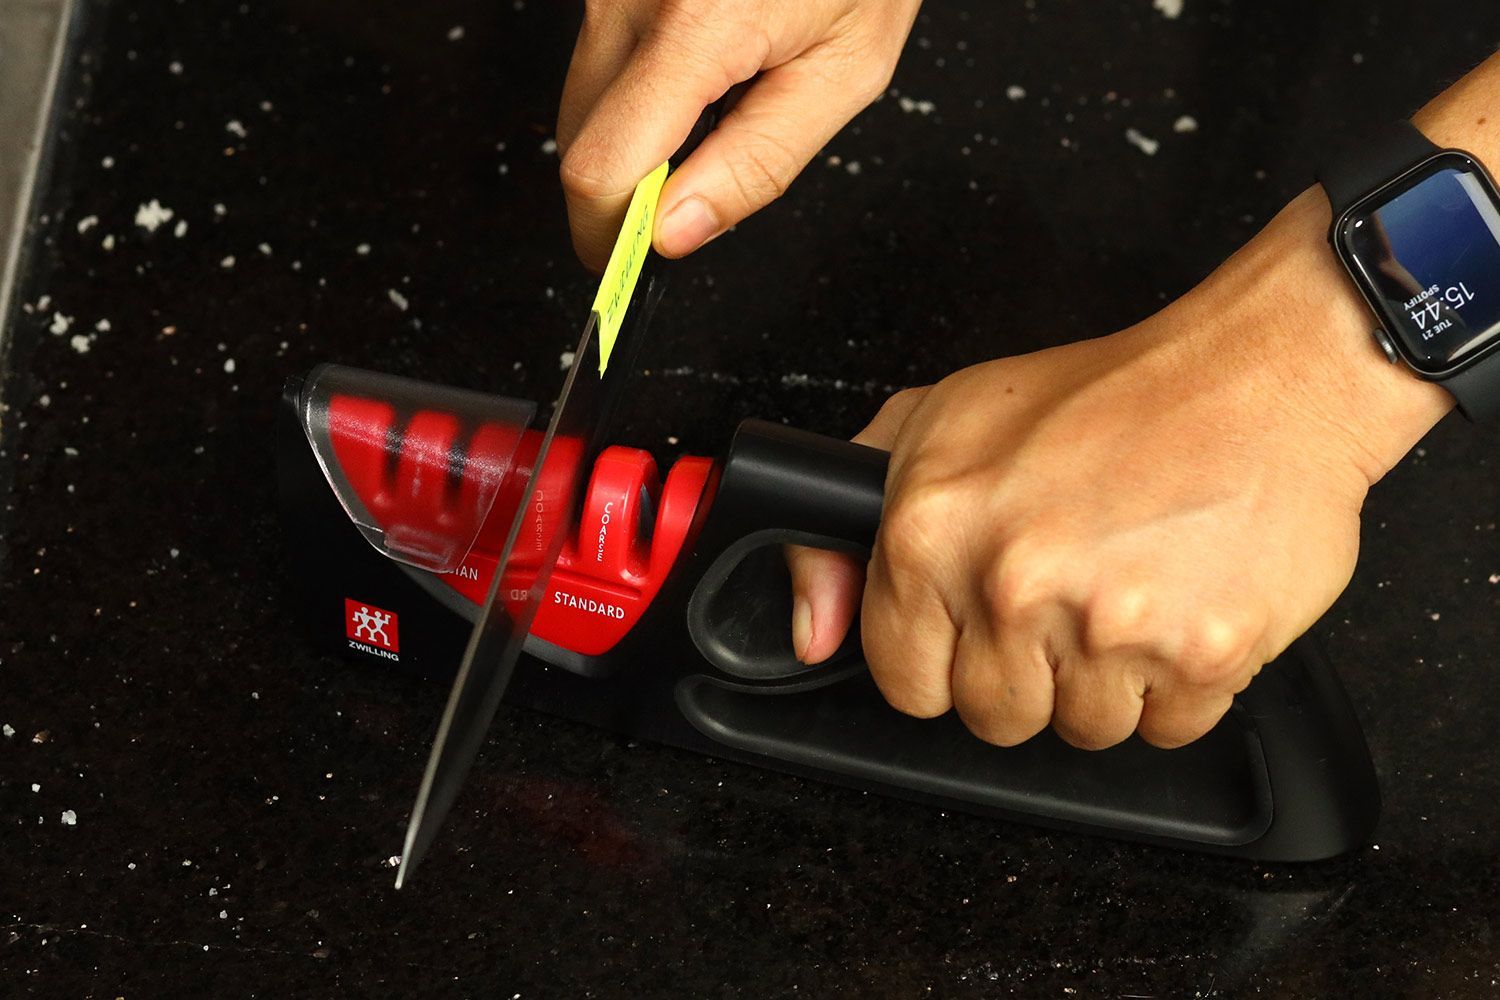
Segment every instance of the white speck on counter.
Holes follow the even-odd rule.
[[[227,358],[222,366],[225,373],[233,374],[236,369],[236,363],[234,358]]]
[[[268,244],[263,242],[257,245],[260,253],[266,256],[271,256],[273,252],[272,247]]]
[[[1365,59],[1363,53],[1356,52],[1352,54],[1352,60],[1355,65],[1362,65]]]
[[[403,312],[407,311],[409,307],[409,300],[396,289],[388,289],[387,294],[390,300],[397,308]]]
[[[549,155],[554,155],[558,149],[557,141],[553,138],[549,138],[542,143],[540,148],[542,153]]]
[[[109,332],[112,328],[111,322],[107,319],[100,319],[95,325],[95,330],[101,333]]]
[[[676,446],[680,443],[680,439],[674,435],[669,435],[666,439],[667,443],[672,446]]]
[[[1489,575],[1488,582],[1492,585],[1500,584],[1500,573]]]
[[[1153,8],[1163,14],[1167,19],[1174,20],[1181,16],[1184,6],[1184,0],[1153,0]]]
[[[79,354],[85,354],[89,352],[91,348],[90,338],[87,335],[75,335],[70,338],[70,344],[73,350]]]
[[[1439,621],[1441,617],[1440,612],[1432,612],[1427,616],[1433,621]]]
[[[1014,102],[1023,100],[1027,96],[1027,92],[1023,86],[1013,84],[1008,87],[1006,91],[1006,95],[1008,99]]]
[[[226,269],[231,269],[235,266],[236,258],[232,255],[228,255],[223,258],[220,263],[221,268]]]
[[[231,134],[241,139],[246,138],[248,133],[243,124],[239,120],[235,119],[226,123],[225,130]]]
[[[449,29],[447,33],[447,40],[455,42],[462,40],[465,36],[465,27],[458,25]]]
[[[174,229],[174,236],[179,239],[186,235],[188,228],[188,224],[186,220],[179,220]]]
[[[184,70],[183,64],[179,61],[174,60],[169,64],[168,69],[171,74],[181,76]]]
[[[104,156],[101,161],[101,167],[104,169],[112,169],[115,164],[115,159],[111,156]]]
[[[368,256],[371,251],[371,245],[367,243],[361,243],[355,249],[356,253],[361,256]]]
[[[571,368],[576,359],[576,352],[570,350],[561,352],[559,359],[559,364],[560,370],[565,371]]]
[[[33,783],[31,786],[31,791],[34,793],[39,793],[42,786],[38,783]]]
[[[1126,140],[1147,156],[1155,156],[1160,147],[1159,141],[1150,138],[1133,128],[1126,130]]]
[[[862,167],[859,161],[850,161],[845,164],[845,170],[852,175],[857,175],[861,173]]]
[[[6,738],[14,738],[16,731],[10,724],[5,724],[0,727],[0,735],[2,735]]]
[[[219,913],[219,919],[227,919],[228,915],[226,910],[220,910]]]
[[[67,333],[74,321],[73,317],[57,312],[54,315],[48,329],[51,334],[60,336]]]
[[[935,103],[929,100],[918,100],[903,95],[898,98],[898,105],[904,113],[917,113],[927,117],[935,110]]]
[[[1197,120],[1193,117],[1188,115],[1183,115],[1174,122],[1173,131],[1179,134],[1188,134],[1196,132],[1199,127]]]
[[[174,214],[172,209],[162,206],[156,198],[139,206],[135,218],[135,225],[150,232],[155,232],[159,227],[173,218]]]
[[[213,206],[213,210],[216,217],[224,217],[227,213],[227,209],[225,205],[221,203],[217,203]]]
[[[85,233],[90,229],[98,225],[99,219],[97,215],[90,215],[79,220],[77,224],[77,232],[81,234]]]
[[[101,247],[107,252],[113,250],[116,242],[115,236],[111,234],[112,235],[106,235],[101,242]]]
[[[393,855],[385,859],[384,866],[390,868],[399,867],[401,859],[400,855]]]
[[[61,822],[67,826],[76,826],[77,820],[77,816],[75,811],[70,809],[65,811],[61,814]]]

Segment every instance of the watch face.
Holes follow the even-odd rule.
[[[1456,369],[1500,338],[1500,195],[1481,167],[1465,154],[1451,152],[1439,154],[1418,169],[1355,207],[1342,221],[1336,236],[1340,251],[1407,360],[1420,371],[1436,376]]]

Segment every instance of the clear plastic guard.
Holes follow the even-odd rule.
[[[507,497],[517,498],[532,465],[521,456],[537,406],[532,402],[454,388],[328,363],[313,370],[304,384],[300,405],[302,425],[326,479],[350,518],[375,548],[394,560],[439,574],[458,570],[493,514],[503,532],[516,514],[514,509],[494,511],[496,501],[508,483]]]

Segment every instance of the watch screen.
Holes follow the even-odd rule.
[[[1483,171],[1464,155],[1444,153],[1379,201],[1352,214],[1343,224],[1341,234],[1346,253],[1362,276],[1388,328],[1417,368],[1436,374],[1452,368],[1500,334],[1500,202]]]

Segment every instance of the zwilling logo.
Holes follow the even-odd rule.
[[[345,603],[345,615],[346,633],[350,648],[393,660],[399,660],[399,642],[398,617],[395,613],[346,598]]]

